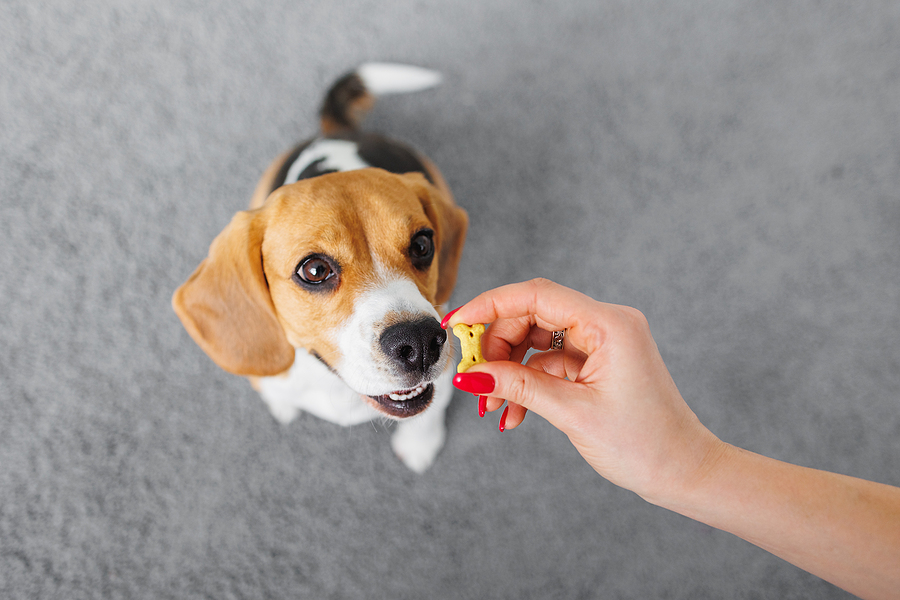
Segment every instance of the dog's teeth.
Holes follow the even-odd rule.
[[[392,400],[397,401],[405,401],[413,398],[419,395],[424,391],[425,387],[423,386],[419,386],[413,390],[407,391],[409,392],[403,394],[395,393],[391,393],[387,396]]]

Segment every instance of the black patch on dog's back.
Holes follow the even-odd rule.
[[[323,157],[314,161],[307,165],[299,175],[297,180],[307,179],[326,174],[338,172],[338,169],[324,169],[320,166],[328,159]]]
[[[394,173],[401,174],[413,172],[421,172],[430,182],[431,179],[423,164],[409,148],[398,142],[376,134],[362,134],[356,140],[358,148],[358,155],[366,162],[374,167],[378,167]]]
[[[269,191],[269,194],[283,185],[290,169],[290,168],[304,150],[316,140],[309,140],[300,144],[291,151],[280,167],[278,172],[273,181],[272,187]]]

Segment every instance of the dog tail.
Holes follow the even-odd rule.
[[[414,66],[392,63],[380,63],[375,62],[363,64],[353,72],[345,75],[336,81],[327,93],[320,112],[322,132],[326,135],[340,134],[357,130],[365,116],[374,104],[376,97],[389,94],[409,93],[433,88],[441,83],[442,78],[439,72]]]

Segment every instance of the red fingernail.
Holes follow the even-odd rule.
[[[444,317],[441,322],[441,327],[445,329],[447,328],[448,324],[449,321],[453,314],[458,311],[461,307],[459,307],[447,313]]]
[[[504,432],[506,428],[506,422],[509,410],[509,405],[504,410],[501,417],[499,424],[499,431]]]
[[[487,396],[481,395],[479,398],[479,414],[482,418],[485,416],[486,412]]]
[[[488,394],[494,391],[495,383],[493,377],[486,373],[460,373],[455,376],[453,380],[453,385],[460,390],[476,394]]]

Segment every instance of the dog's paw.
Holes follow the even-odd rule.
[[[418,474],[422,474],[431,467],[444,444],[446,434],[444,426],[434,427],[415,427],[413,423],[401,423],[391,438],[391,446],[394,452],[407,467]]]

